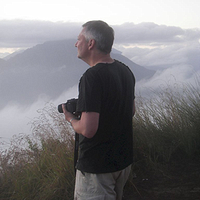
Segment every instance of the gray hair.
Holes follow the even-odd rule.
[[[94,39],[96,42],[97,49],[105,53],[106,54],[110,53],[111,51],[114,39],[114,30],[106,23],[102,21],[98,20],[99,21],[90,21],[85,23],[82,27],[86,29],[85,30],[84,35],[87,41]]]

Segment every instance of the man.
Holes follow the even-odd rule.
[[[80,80],[79,87],[79,93],[77,105],[77,112],[81,112],[81,118],[77,119],[74,115],[68,112],[63,105],[63,110],[67,121],[70,122],[75,132],[79,134],[79,158],[76,167],[77,168],[74,199],[79,200],[122,200],[123,188],[128,178],[133,160],[132,118],[135,111],[134,97],[135,79],[129,68],[120,62],[111,58],[110,54],[114,39],[114,30],[103,21],[89,21],[83,25],[83,28],[75,45],[78,50],[78,57],[91,66],[83,75]]]

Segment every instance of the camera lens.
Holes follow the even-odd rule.
[[[62,104],[58,105],[58,111],[59,113],[63,113]]]

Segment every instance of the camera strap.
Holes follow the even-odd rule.
[[[74,155],[74,166],[75,176],[76,174],[76,165],[78,160],[78,156],[79,144],[79,134],[75,132],[75,140]]]

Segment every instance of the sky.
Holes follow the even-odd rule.
[[[53,22],[59,24],[69,22],[83,23],[89,20],[100,19],[105,21],[111,25],[121,25],[125,23],[131,23],[138,24],[146,22],[150,22],[161,25],[180,27],[183,29],[189,29],[200,28],[200,11],[199,13],[200,4],[200,0],[147,0],[142,0],[138,1],[134,0],[126,0],[122,1],[116,0],[100,0],[102,1],[92,0],[85,1],[79,0],[75,0],[71,1],[67,0],[7,0],[1,2],[0,11],[0,25],[5,25],[0,27],[1,31],[6,27],[13,23],[12,35],[13,34],[12,40],[18,32],[15,32],[16,26],[20,27],[19,20],[27,20]],[[8,52],[11,53],[23,47],[20,46],[13,45],[5,46],[7,45],[3,40],[11,33],[4,32],[4,35],[0,35],[0,54]],[[26,34],[27,29],[20,30],[22,35]],[[41,32],[43,27],[39,27]],[[4,56],[1,54],[0,58]],[[34,31],[30,34],[33,35]]]
[[[111,0],[89,0],[85,1],[81,0],[72,0],[74,1],[62,0],[7,0],[1,2],[0,11],[0,58],[4,58],[9,53],[22,49],[29,48],[37,44],[45,42],[49,40],[56,40],[70,38],[77,38],[83,23],[89,20],[95,20],[100,19],[105,21],[113,27],[115,31],[115,41],[114,48],[120,50],[123,54],[134,62],[147,68],[156,70],[155,76],[148,81],[144,80],[137,83],[137,91],[147,91],[151,88],[159,87],[161,84],[190,82],[195,84],[195,80],[200,78],[200,11],[200,0],[142,0],[138,1],[132,0],[115,1]],[[42,108],[47,100],[44,98],[40,99],[28,108],[14,104],[0,111],[0,138],[10,138],[14,132],[29,132],[30,128],[25,125],[36,115],[38,109]],[[66,92],[61,96],[67,98],[76,93],[74,89]],[[54,101],[55,105],[62,101],[60,97]],[[7,126],[9,125],[11,120],[13,126]]]
[[[67,0],[7,0],[1,2],[0,13],[0,20],[9,19],[7,20],[14,19],[39,20],[52,21],[63,21],[80,22],[87,21],[93,19],[101,19],[106,21],[110,24],[121,24],[125,22],[132,22],[136,23],[147,22],[153,22],[159,24],[163,24],[171,26],[179,26],[183,28],[191,28],[200,27],[200,16],[199,12],[200,4],[199,0],[147,0],[149,1],[143,0],[125,0],[121,1],[117,0],[100,0],[102,1],[92,0],[83,1],[81,0],[75,0],[71,1]]]

